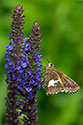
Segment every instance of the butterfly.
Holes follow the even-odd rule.
[[[47,95],[52,94],[56,94],[60,92],[71,93],[73,93],[80,89],[79,85],[69,77],[68,76],[64,74],[60,71],[54,68],[54,65],[51,63],[49,63],[48,66],[45,66],[45,70],[43,84],[43,88],[46,88],[47,86],[47,92],[46,93]]]

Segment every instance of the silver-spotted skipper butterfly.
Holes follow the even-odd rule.
[[[47,86],[47,92],[46,93],[47,95],[52,94],[56,94],[60,92],[73,93],[80,89],[79,85],[74,81],[70,78],[58,70],[53,67],[55,66],[51,63],[49,63],[47,68],[47,66],[45,66],[44,80],[43,83],[44,81],[43,88],[46,88]]]

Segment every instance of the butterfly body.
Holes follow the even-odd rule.
[[[45,67],[44,80],[43,88],[46,88],[47,86],[47,94],[46,92],[47,95],[52,94],[56,94],[60,92],[73,93],[77,91],[79,88],[80,90],[80,88],[77,83],[67,76],[58,70],[54,68],[53,64],[51,63],[49,63],[48,67]]]

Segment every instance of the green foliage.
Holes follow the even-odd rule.
[[[39,98],[38,100],[39,106],[39,125],[83,125],[83,72],[83,1],[81,0],[40,0],[42,1],[36,0],[13,0],[15,1],[9,0],[1,0],[0,3],[0,125],[4,125],[5,119],[5,101],[4,96],[5,98],[7,89],[6,91],[7,86],[5,82],[5,75],[4,61],[5,45],[8,45],[9,41],[8,42],[9,36],[7,35],[11,32],[11,28],[8,27],[11,23],[11,11],[16,4],[21,4],[25,10],[24,14],[26,15],[25,21],[26,23],[24,27],[25,27],[25,32],[26,36],[29,36],[29,32],[31,32],[33,22],[37,20],[39,24],[41,24],[42,39],[41,46],[41,54],[45,56],[44,57],[49,59],[52,63],[54,63],[56,68],[60,70],[69,76],[73,79],[79,84],[81,89],[77,92],[77,93],[69,95],[71,94],[60,93],[57,95],[51,95],[47,97],[44,90],[42,88],[38,94]],[[46,60],[42,59],[42,63],[47,64]]]

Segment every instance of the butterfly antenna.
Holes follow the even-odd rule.
[[[43,56],[42,60],[43,59],[45,60],[49,63],[50,63],[49,59]]]
[[[43,57],[42,59],[47,61],[46,62],[50,63],[49,59],[44,56]],[[46,69],[46,65],[44,64],[41,65],[44,66]]]
[[[50,63],[49,59],[47,57],[47,62]]]

